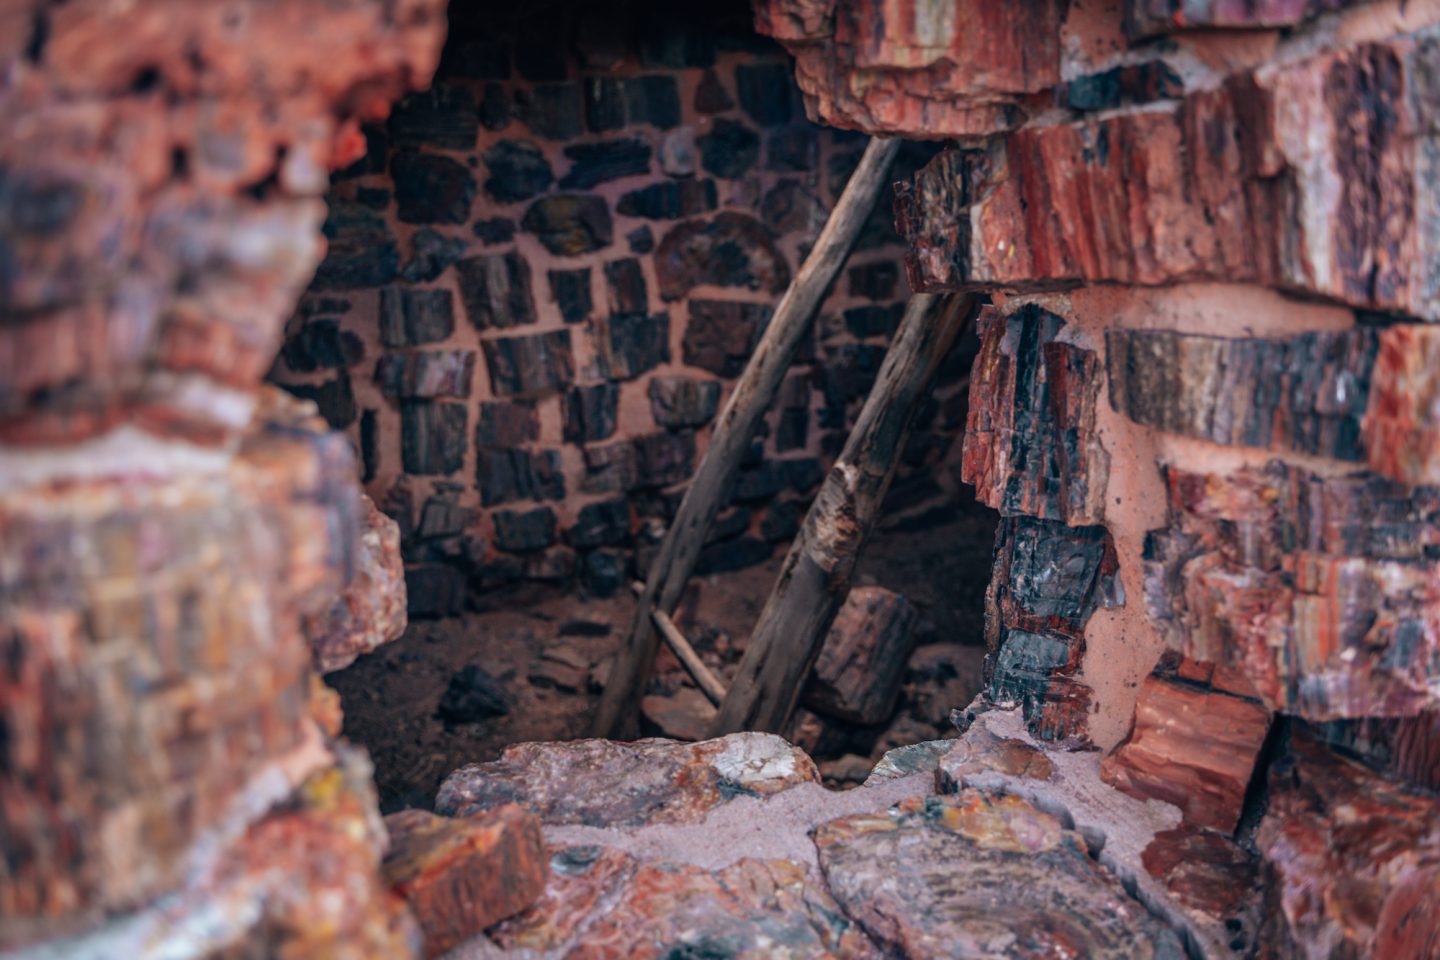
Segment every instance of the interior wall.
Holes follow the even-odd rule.
[[[329,423],[351,435],[361,455],[367,492],[402,525],[412,617],[459,612],[469,592],[521,580],[580,581],[591,594],[610,595],[644,565],[705,447],[710,424],[864,147],[865,137],[815,126],[806,120],[787,54],[753,32],[744,2],[667,8],[567,2],[516,11],[456,0],[443,63],[432,88],[399,103],[387,125],[368,128],[366,157],[335,177],[329,192],[328,255],[292,320],[271,380],[317,402]],[[703,574],[760,563],[790,536],[871,383],[908,294],[887,190],[806,342],[699,566]],[[918,428],[902,476],[930,469],[953,447],[963,416],[958,357]],[[932,148],[915,143],[893,171],[898,180],[928,158]]]

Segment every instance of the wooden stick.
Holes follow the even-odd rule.
[[[652,610],[652,619],[670,648],[695,681],[698,687],[711,702],[718,707],[727,695],[727,688],[709,669],[668,614],[659,610]],[[632,586],[632,590],[638,597],[643,595],[644,585],[636,581]]]
[[[972,314],[976,299],[971,295],[913,295],[873,387],[842,452],[811,507],[753,631],[735,679],[709,730],[710,737],[740,730],[782,731],[834,618],[848,595],[857,556],[876,518],[909,435],[914,413],[923,403],[939,365]]]
[[[638,694],[652,669],[657,643],[650,611],[673,612],[691,575],[716,512],[728,498],[744,454],[765,411],[769,408],[796,350],[820,304],[844,262],[885,183],[885,175],[899,149],[900,141],[872,139],[808,257],[776,308],[775,313],[715,425],[707,449],[651,566],[645,587],[593,721],[592,734],[599,737],[626,736],[636,733]]]

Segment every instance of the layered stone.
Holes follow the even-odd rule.
[[[1222,476],[1166,468],[1170,525],[1149,535],[1145,549],[1147,611],[1174,647],[1190,658],[1239,669],[1268,708],[1317,720],[1367,716],[1409,716],[1436,706],[1432,678],[1440,669],[1440,644],[1433,615],[1434,543],[1439,535],[1434,488],[1408,488],[1366,473],[1324,477],[1274,461],[1265,468],[1242,468]]]
[[[912,288],[923,290],[1002,286],[1027,290],[1094,281],[1152,285],[1201,280],[1257,283],[1370,309],[1440,319],[1440,299],[1430,265],[1437,253],[1424,188],[1435,162],[1428,94],[1437,47],[1433,39],[1418,34],[1334,49],[1230,77],[1216,89],[1187,94],[1182,101],[1070,123],[1030,126],[1007,135],[988,152],[943,154],[900,192],[900,224],[913,249],[908,263]],[[1164,230],[1131,230],[1128,224],[1167,224]]]
[[[319,673],[327,673],[344,668],[358,657],[400,637],[407,626],[407,600],[399,528],[395,521],[379,511],[369,497],[361,494],[361,528],[353,576],[327,614],[306,619],[305,632],[310,641],[314,666]],[[435,526],[435,511],[427,501],[422,533]]]

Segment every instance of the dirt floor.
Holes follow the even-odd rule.
[[[513,742],[583,737],[611,656],[625,633],[635,602],[628,593],[608,599],[587,599],[550,589],[528,588],[486,594],[485,608],[453,619],[414,621],[402,638],[326,679],[342,694],[346,736],[368,748],[374,761],[383,810],[430,805],[439,783],[453,768],[494,759]],[[886,505],[891,509],[867,545],[856,582],[884,586],[905,594],[920,610],[914,629],[917,646],[894,719],[880,728],[857,728],[809,717],[809,726],[790,735],[815,755],[828,779],[838,785],[856,782],[888,747],[950,735],[949,709],[967,703],[979,688],[983,641],[983,596],[989,577],[996,514],[968,498],[936,497],[929,491],[895,489]],[[695,578],[675,620],[712,667],[728,680],[784,558],[783,543],[768,562],[736,572]],[[474,722],[447,721],[436,714],[456,673],[474,663],[508,700],[508,713]],[[664,648],[650,692],[700,698]],[[923,495],[927,505],[909,507]],[[663,733],[651,723],[647,732]]]

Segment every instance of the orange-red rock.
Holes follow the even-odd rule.
[[[340,597],[325,615],[310,618],[306,625],[316,669],[323,673],[339,670],[351,663],[359,656],[400,637],[407,624],[407,599],[399,528],[395,521],[379,511],[368,497],[361,494],[362,519],[354,574]]]
[[[1153,674],[1145,679],[1135,710],[1134,726],[1128,738],[1101,765],[1102,780],[1135,797],[1160,799],[1180,807],[1188,824],[1229,834],[1234,831],[1242,811],[1245,794],[1270,725],[1271,714],[1258,702],[1167,676]]]
[[[1142,855],[1143,867],[1161,882],[1180,907],[1198,923],[1228,926],[1231,931],[1254,928],[1252,909],[1256,902],[1257,865],[1254,857],[1225,835],[1204,829],[1181,827],[1157,833]]]
[[[1378,334],[1379,349],[1371,378],[1369,400],[1362,426],[1362,439],[1371,469],[1400,483],[1433,485],[1440,484],[1440,332],[1429,326],[1401,324],[1382,329]]]
[[[1000,6],[980,0],[960,0],[946,4],[918,4],[904,0],[764,0],[756,5],[756,29],[779,40],[796,58],[796,77],[813,120],[877,134],[932,138],[981,134],[1011,127],[1025,118],[1025,97],[1047,89],[1060,80],[1061,24],[1067,5],[1059,0],[1040,0],[1022,5]]]
[[[528,907],[545,889],[549,860],[536,816],[510,804],[469,818],[451,819],[410,808],[385,818],[390,845],[383,864],[384,878],[407,903],[424,933],[426,956],[439,956],[486,928]]]

